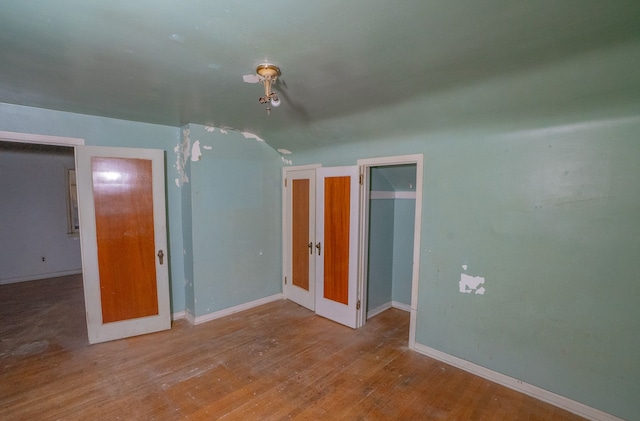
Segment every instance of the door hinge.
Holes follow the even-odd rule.
[[[287,180],[285,177],[284,182],[284,186],[287,187]]]
[[[356,305],[356,309],[359,310],[360,310],[361,306],[361,300],[358,300]]]
[[[285,275],[284,280],[285,286],[287,283],[287,278]]]
[[[360,173],[362,174],[359,174],[359,184],[362,185],[363,185],[363,182],[364,174]]]

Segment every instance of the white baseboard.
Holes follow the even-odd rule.
[[[391,305],[394,308],[408,312],[412,311],[411,310],[411,308],[410,304],[406,304],[395,301],[392,301]]]
[[[188,311],[185,311],[185,318],[191,325],[195,325],[196,323],[196,318],[193,314]]]
[[[185,317],[190,323],[195,325],[220,318],[242,311],[246,310],[265,304],[282,299],[284,294],[279,293],[274,295],[249,302],[204,315],[195,317],[189,312],[185,312]]]
[[[392,307],[391,301],[388,302],[383,304],[382,305],[367,312],[367,319],[375,316],[383,312]]]
[[[180,312],[176,312],[172,314],[171,318],[173,321],[182,319],[186,318],[186,311],[182,311]]]
[[[410,305],[401,303],[396,301],[389,301],[376,308],[371,310],[367,312],[367,319],[375,316],[385,311],[390,308],[396,308],[405,311],[410,312]]]
[[[10,278],[0,279],[0,285],[32,281],[60,277],[73,275],[82,274],[82,268],[78,268],[80,269],[76,269],[65,271],[53,272],[34,275],[14,277]]]
[[[588,419],[596,421],[625,421],[610,414],[557,394],[481,366],[421,344],[416,343],[414,349],[415,351],[486,379],[553,405]]]

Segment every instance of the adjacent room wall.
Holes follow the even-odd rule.
[[[0,284],[40,279],[82,273],[82,268],[79,239],[77,235],[69,233],[67,209],[67,201],[66,170],[74,168],[73,148],[18,148],[12,143],[1,143],[0,148]]]
[[[412,274],[413,268],[414,235],[415,221],[415,199],[397,198],[394,201],[394,219],[393,259],[392,282],[392,301],[396,303],[405,305],[408,308],[411,304]]]
[[[85,139],[85,145],[151,148],[166,150],[167,206],[171,298],[172,312],[183,312],[185,300],[181,206],[181,191],[173,180],[177,177],[175,148],[179,141],[179,128],[91,116],[0,103],[0,131],[5,131],[80,138]]]
[[[392,298],[394,231],[394,199],[371,199],[369,205],[369,246],[368,269],[367,302],[367,312],[375,311],[382,306],[390,304]]]

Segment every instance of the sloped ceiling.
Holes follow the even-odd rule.
[[[404,164],[402,165],[397,165],[374,167],[371,168],[371,190],[386,191],[416,191],[416,164]]]
[[[353,115],[472,84],[483,80],[521,72],[570,57],[640,39],[640,3],[636,0],[509,0],[434,0],[393,2],[388,0],[314,1],[275,0],[265,1],[176,0],[25,0],[1,2],[0,8],[0,102],[176,126],[192,123],[229,127],[258,134],[275,145],[279,134],[293,127],[303,130],[322,121]],[[269,116],[258,102],[263,87],[243,82],[243,75],[255,73],[256,64],[266,61],[280,65],[283,74],[275,87],[284,103]]]

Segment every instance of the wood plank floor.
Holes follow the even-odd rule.
[[[0,286],[0,420],[284,420],[580,420],[577,416],[407,349],[409,314],[393,308],[369,320],[365,327],[355,331],[322,318],[291,302],[280,301],[196,326],[180,320],[168,331],[96,345],[87,344],[81,280],[78,276]]]

